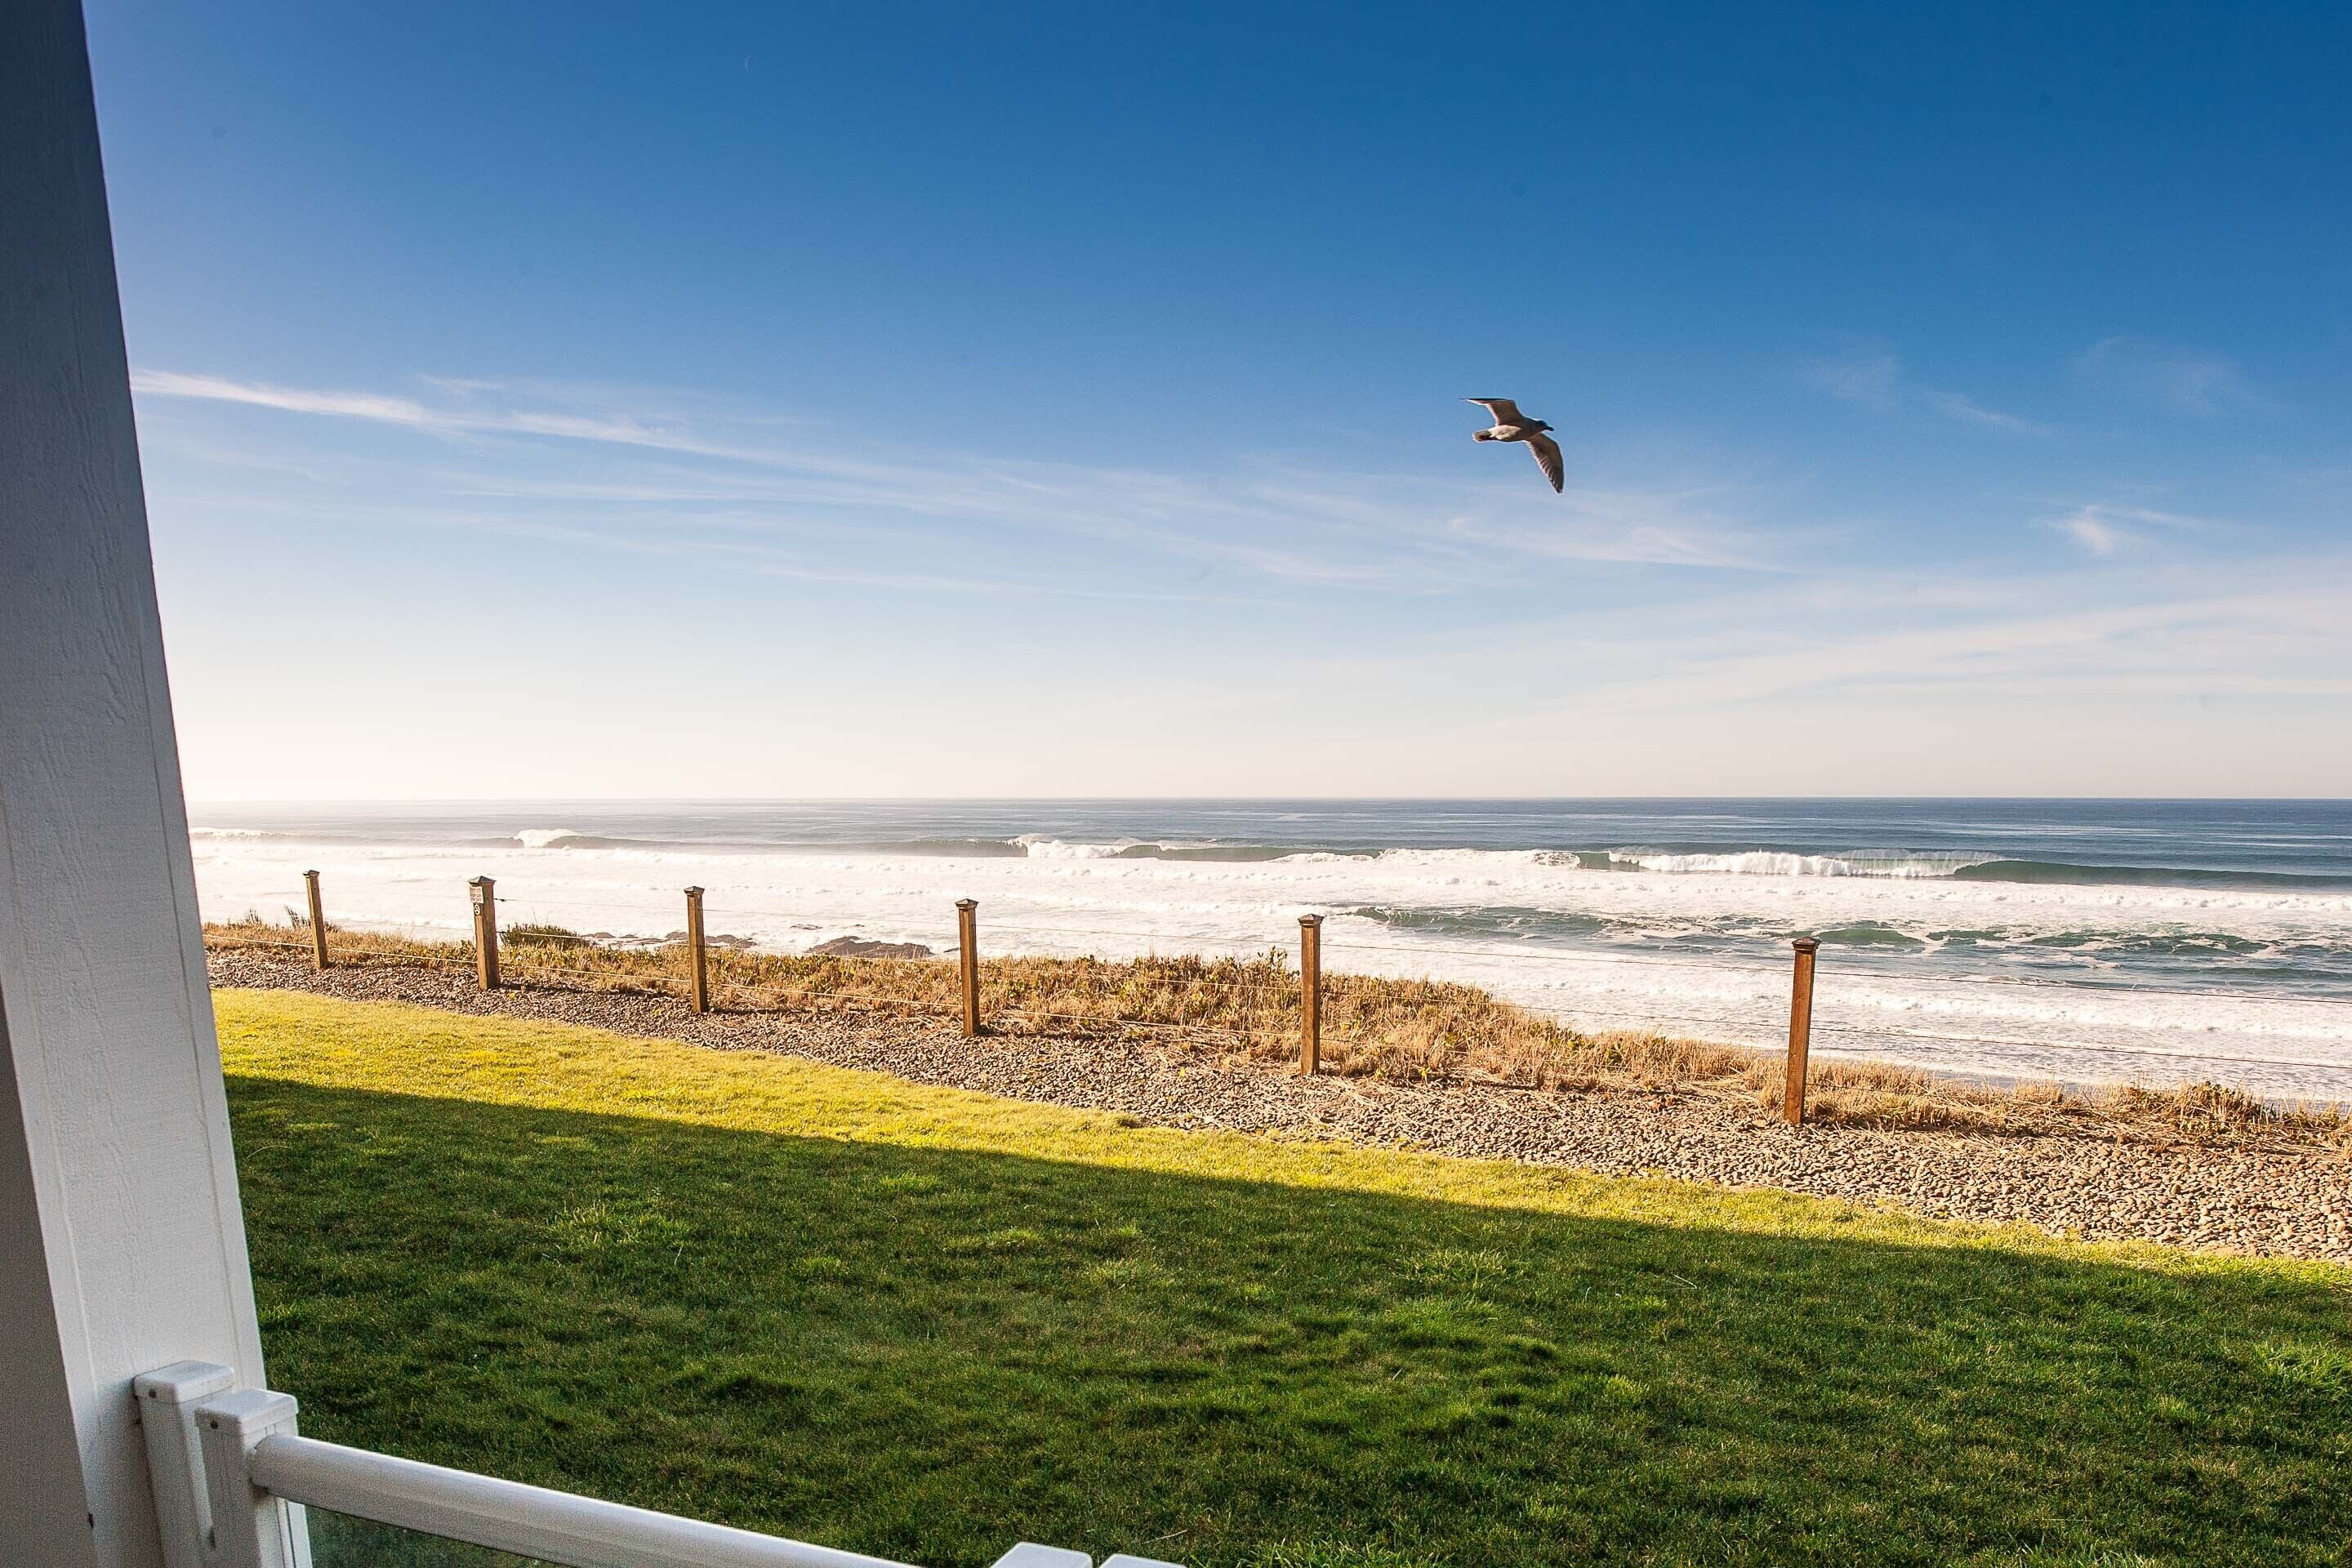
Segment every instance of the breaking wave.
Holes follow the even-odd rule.
[[[1051,834],[825,840],[777,837],[678,837],[601,833],[565,826],[535,826],[482,834],[438,836],[404,824],[369,831],[353,825],[299,831],[212,825],[191,827],[191,838],[199,844],[344,843],[393,846],[436,844],[441,848],[513,847],[535,851],[999,859],[1053,861],[1169,861],[1236,865],[1374,863],[1399,868],[1476,869],[1517,865],[1693,878],[1783,878],[1977,882],[2334,894],[2352,892],[2352,875],[2190,865],[2132,865],[2009,857],[1991,853],[1896,848],[1827,850],[1798,847],[1729,847],[1702,843],[1637,845],[1605,848],[1386,846],[1366,844],[1125,837],[1085,838]]]
[[[1926,854],[1884,851],[1813,854],[1763,849],[1726,852],[1673,852],[1630,848],[1576,853],[1574,858],[1587,868],[1648,871],[1672,875],[1721,875],[1870,878],[2097,886],[2140,886],[2322,892],[2352,890],[2352,877],[2188,867],[2142,867],[2009,858],[1986,855]]]
[[[1986,856],[1907,854],[1900,851],[1861,851],[1838,855],[1804,854],[1759,849],[1726,853],[1660,853],[1638,849],[1609,850],[1607,858],[1612,868],[1624,868],[1672,874],[1711,874],[1840,877],[1930,878],[1950,877],[1970,868],[2000,863]]]

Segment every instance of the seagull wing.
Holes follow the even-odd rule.
[[[1564,489],[1564,466],[1561,447],[1548,435],[1539,431],[1531,433],[1525,440],[1539,467],[1556,492],[1560,494]]]
[[[1523,423],[1524,419],[1514,400],[1507,398],[1467,398],[1464,400],[1486,408],[1497,425],[1516,425]]]

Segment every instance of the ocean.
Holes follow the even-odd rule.
[[[461,934],[468,925],[467,877],[495,876],[502,916],[616,935],[661,935],[682,925],[681,888],[705,886],[709,930],[786,952],[844,934],[952,946],[956,898],[979,900],[982,952],[1102,955],[1296,950],[1299,913],[1324,913],[1326,968],[1466,980],[1584,1027],[1643,1027],[1772,1047],[1786,1041],[1790,938],[1820,938],[1815,1052],[1876,1057],[1984,1079],[2166,1084],[2213,1079],[2272,1098],[2352,1100],[2352,802],[1641,799],[1527,801],[530,802],[191,806],[198,891],[207,919],[301,908],[301,870],[319,868],[331,918],[346,925]]]

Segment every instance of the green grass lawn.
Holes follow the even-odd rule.
[[[1832,1202],[1299,1142],[1182,1132],[782,1059],[391,1005],[232,990],[216,996],[271,1384],[299,1396],[309,1434],[930,1564],[986,1563],[1017,1538],[1215,1565],[1841,1563],[2344,1564],[2352,1533],[2352,1270],[2229,1260],[1906,1219]]]

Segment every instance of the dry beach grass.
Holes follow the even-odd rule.
[[[1401,1082],[1476,1082],[1529,1089],[1692,1091],[1777,1106],[1785,1069],[1782,1053],[1646,1031],[1581,1031],[1464,984],[1325,972],[1322,1068],[1332,1075]],[[2024,1133],[2073,1130],[2109,1136],[2222,1144],[2290,1144],[2352,1151],[2352,1121],[2341,1106],[2277,1105],[2216,1083],[2154,1089],[2121,1084],[2086,1092],[2045,1083],[1984,1085],[1890,1062],[1816,1056],[1811,1066],[1807,1116],[1820,1124]],[[1128,959],[1008,957],[982,963],[982,1017],[999,1037],[1172,1035],[1197,1047],[1269,1062],[1295,1059],[1300,1026],[1298,977],[1278,950],[1250,959],[1181,956]],[[958,1012],[958,966],[949,960],[771,954],[716,945],[708,952],[713,1003],[721,1009],[796,1007],[892,1011],[941,1019]],[[509,981],[592,989],[685,992],[688,957],[682,943],[624,946],[555,926],[512,927],[502,935],[502,972]],[[337,964],[402,963],[471,968],[472,944],[335,929],[330,945]],[[308,931],[249,917],[205,928],[214,951],[309,952]]]

